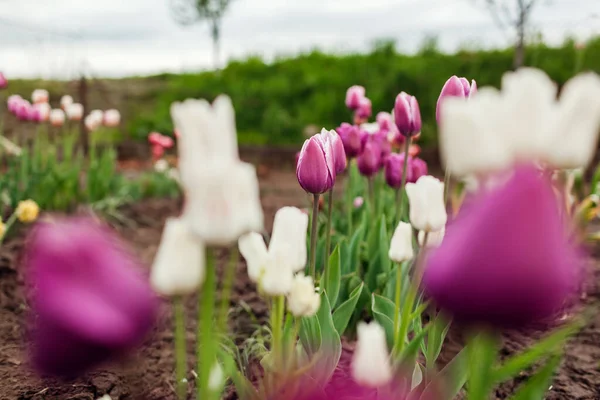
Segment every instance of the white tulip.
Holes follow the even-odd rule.
[[[294,277],[293,273],[286,261],[287,256],[285,253],[275,252],[269,252],[265,260],[264,272],[260,280],[260,285],[263,292],[270,296],[278,296],[287,295],[292,289]]]
[[[48,103],[49,99],[49,93],[47,90],[41,89],[37,89],[33,91],[32,96],[32,102],[37,104],[38,103]]]
[[[40,119],[40,122],[47,122],[49,119],[51,110],[51,106],[47,103],[37,103],[39,104],[34,104],[33,107],[38,111]]]
[[[176,129],[180,135],[178,143],[180,173],[185,186],[193,184],[193,179],[189,177],[196,170],[206,165],[218,166],[239,162],[234,110],[229,97],[222,95],[215,99],[212,105],[204,100],[189,99],[181,103],[177,102],[171,105],[171,115]]]
[[[380,127],[378,123],[376,122],[372,122],[374,123],[364,123],[360,125],[360,127],[361,129],[369,134],[374,134],[380,131]]]
[[[416,229],[431,232],[437,231],[443,228],[447,221],[447,215],[444,200],[444,183],[430,175],[426,175],[419,178],[416,183],[408,183],[406,186],[406,192],[409,200],[410,210],[409,214],[411,223]]]
[[[269,251],[279,251],[287,255],[286,262],[294,273],[304,270],[307,262],[307,253],[306,238],[308,226],[308,215],[295,207],[283,207],[276,212],[274,220],[273,230],[269,247]]]
[[[259,232],[263,230],[263,214],[259,196],[258,182],[255,167],[250,164],[239,162],[209,168],[205,167],[191,172],[187,175],[188,181],[182,180],[186,191],[186,200],[184,208],[184,216],[188,220],[192,230],[198,236],[208,245],[227,245],[237,241],[242,234],[250,232]],[[184,173],[180,168],[180,174]]]
[[[154,170],[157,172],[162,173],[166,173],[169,169],[169,163],[164,159],[160,159],[156,161],[154,165]]]
[[[61,97],[60,104],[61,108],[66,111],[69,106],[74,103],[73,97],[69,95],[65,95]]]
[[[225,375],[223,370],[218,360],[213,366],[210,371],[208,382],[208,388],[212,391],[216,391],[222,389],[225,382]]]
[[[410,260],[414,257],[414,254],[412,242],[412,235],[413,237],[412,226],[408,223],[400,222],[396,228],[392,237],[389,250],[389,257],[392,261],[400,263]]]
[[[96,120],[101,124],[104,119],[104,113],[102,110],[96,109],[94,110],[92,110],[89,115]]]
[[[50,112],[49,116],[49,120],[52,126],[59,127],[63,125],[65,121],[65,115],[62,109],[52,109]]]
[[[391,382],[393,375],[386,342],[385,330],[375,322],[368,323],[360,322],[357,327],[357,345],[353,357],[351,367],[353,379],[362,386],[375,388],[383,386]]]
[[[441,229],[433,232],[429,232],[427,238],[427,242],[426,246],[429,248],[434,247],[439,247],[441,244],[445,235],[445,226]],[[418,242],[420,246],[423,246],[425,235],[425,231],[419,231],[418,236]]]
[[[204,246],[196,237],[192,235],[185,221],[181,219],[171,218],[166,221],[161,241],[152,268],[150,280],[152,287],[159,293],[166,296],[184,295],[194,293],[201,285],[205,277],[205,271]]]
[[[294,277],[292,286],[287,298],[287,308],[295,317],[306,317],[315,315],[320,306],[320,295],[315,290],[313,279],[309,276],[304,276],[301,272]]]
[[[110,127],[116,127],[120,124],[121,118],[120,112],[118,110],[114,109],[109,109],[104,112],[104,117],[103,122],[105,126]]]
[[[79,121],[83,118],[84,110],[83,105],[79,103],[74,103],[66,107],[65,111],[67,116],[70,120]]]
[[[266,245],[261,234],[255,232],[251,232],[240,237],[238,241],[238,245],[240,253],[246,261],[247,265],[248,275],[253,282],[258,283],[262,275],[263,276],[267,261],[268,254]]]

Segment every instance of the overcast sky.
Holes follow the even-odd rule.
[[[0,69],[10,77],[74,78],[83,71],[92,76],[120,76],[171,71],[197,70],[212,67],[212,49],[207,25],[200,25],[184,28],[175,23],[169,9],[169,0],[0,0]],[[451,51],[462,45],[473,45],[481,47],[504,46],[512,40],[511,32],[497,28],[486,8],[474,6],[471,0],[234,0],[223,22],[222,31],[222,61],[258,54],[270,60],[276,55],[291,55],[317,47],[327,51],[343,52],[368,50],[376,38],[394,38],[400,51],[411,52],[415,50],[427,35],[438,35],[441,49]],[[583,39],[600,33],[600,0],[540,0],[533,14],[533,27],[543,33],[545,40],[551,43],[560,43],[567,34]],[[517,0],[499,0],[513,3]]]

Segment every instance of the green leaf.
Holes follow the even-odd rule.
[[[429,330],[429,326],[426,326],[423,330],[416,334],[403,351],[400,359],[403,364],[408,365],[412,367],[417,362],[418,353],[425,336]]]
[[[524,384],[520,386],[518,390],[511,399],[514,400],[522,400],[543,399],[546,392],[551,384],[553,376],[561,360],[561,356],[557,354],[550,358],[548,362],[533,376],[528,379]]]
[[[360,286],[356,287],[351,293],[348,300],[343,303],[334,311],[333,315],[333,319],[334,325],[338,334],[343,335],[346,329],[352,315],[356,307],[358,300],[365,284],[361,283]]]
[[[379,249],[380,267],[382,272],[389,273],[391,269],[391,261],[389,258],[389,251],[390,241],[387,230],[387,226],[386,222],[385,215],[381,215],[379,223]]]
[[[321,305],[316,316],[319,322],[321,329],[321,344],[320,355],[315,366],[316,372],[313,376],[323,386],[330,379],[338,364],[342,350],[340,336],[337,331],[334,324],[331,312],[331,306],[327,294],[324,290],[321,294]]]
[[[498,349],[498,342],[497,338],[484,332],[483,332],[469,339],[468,352],[468,360],[470,371],[469,373],[470,377],[468,383],[468,398],[474,400],[484,400],[488,398],[489,391],[493,385],[492,370],[492,366],[497,357]]]
[[[364,227],[362,226],[356,230],[351,239],[349,245],[350,261],[348,265],[343,265],[343,272],[344,274],[356,271],[359,272],[360,259],[359,255],[360,253],[360,246],[362,242],[364,233]]]
[[[468,354],[469,350],[467,346],[460,351],[444,368],[431,379],[430,383],[421,394],[420,399],[424,400],[433,398],[441,400],[450,400],[455,398],[465,384],[469,375]],[[440,385],[445,391],[439,392]],[[443,394],[443,398],[438,397]]]
[[[324,288],[327,293],[330,300],[331,304],[336,304],[338,296],[340,290],[341,278],[341,268],[340,249],[338,245],[336,247],[330,256],[328,262],[328,269],[325,275],[326,278],[324,284]]]
[[[388,348],[391,349],[394,347],[394,326],[393,328],[394,321],[395,305],[388,298],[374,294],[372,296],[372,310],[375,320],[382,326],[385,331]]]
[[[541,340],[525,351],[506,360],[503,365],[496,368],[493,373],[493,380],[496,382],[503,382],[517,375],[522,371],[531,366],[550,353],[554,352],[558,347],[563,345],[564,341],[570,336],[578,331],[581,326],[579,321],[568,325],[558,330]]]
[[[426,364],[429,369],[435,367],[435,363],[441,351],[444,340],[451,324],[451,320],[441,313],[438,313],[430,324],[431,326],[427,341],[427,350],[425,354],[426,360]]]
[[[306,352],[309,356],[313,356],[320,350],[322,342],[322,336],[321,329],[318,318],[314,316],[302,318],[299,333],[299,337],[303,347]]]

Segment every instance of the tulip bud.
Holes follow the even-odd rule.
[[[93,118],[99,121],[100,125],[101,124],[104,119],[104,113],[102,110],[96,109],[94,110],[92,110],[89,115]]]
[[[374,175],[378,172],[380,167],[382,150],[380,145],[377,141],[373,140],[367,140],[363,151],[358,158],[357,161],[358,168],[361,174],[365,176],[370,177]]]
[[[214,392],[218,391],[222,389],[225,383],[225,375],[222,368],[220,363],[217,360],[210,371],[208,382],[208,386],[210,390]]]
[[[10,113],[16,113],[17,110],[19,106],[24,100],[21,96],[17,95],[10,95],[7,99],[7,107]]]
[[[336,175],[342,173],[346,168],[347,164],[347,160],[343,142],[342,141],[339,134],[334,130],[327,131],[324,127],[321,132],[321,135],[325,137],[327,141],[329,141],[332,151]]]
[[[293,272],[298,272],[304,270],[307,262],[307,253],[306,240],[309,216],[296,207],[283,207],[276,212],[273,225],[273,230],[269,247],[269,252],[279,252],[286,255],[285,262]]]
[[[52,126],[56,127],[60,127],[64,125],[65,120],[65,116],[64,112],[60,109],[52,109],[50,112],[49,116],[49,120]]]
[[[109,109],[104,112],[104,117],[103,124],[108,127],[116,127],[120,124],[121,118],[120,112],[118,110],[114,109]]]
[[[395,128],[394,122],[391,114],[387,112],[379,112],[376,117],[376,120],[378,124],[380,129],[386,131],[390,131]]]
[[[440,231],[430,232],[427,236],[427,241],[426,245],[428,248],[433,247],[439,247],[444,239],[445,233],[445,226]],[[424,243],[425,233],[424,231],[419,231],[418,236],[418,242],[421,247]]]
[[[29,200],[20,201],[17,207],[15,212],[17,217],[21,222],[25,223],[29,223],[34,222],[37,218],[39,214],[40,210],[38,204],[33,200],[29,199]]]
[[[71,105],[67,106],[65,111],[67,116],[69,120],[74,121],[79,121],[83,118],[84,110],[83,105],[79,103],[72,103]]]
[[[348,108],[352,110],[356,110],[360,107],[361,99],[365,97],[365,88],[361,86],[356,85],[349,88],[346,93],[346,98],[345,103]]]
[[[61,97],[60,104],[61,108],[66,112],[69,107],[74,103],[73,97],[69,95],[64,95]]]
[[[47,122],[49,119],[51,108],[49,104],[47,103],[37,103],[39,104],[34,104],[33,107],[37,110],[39,119],[38,117],[39,122]]]
[[[329,141],[325,140],[322,136],[317,134],[305,141],[301,150],[296,170],[297,179],[304,190],[313,194],[320,194],[329,191],[333,186],[335,182],[335,163],[333,154],[333,150]]]
[[[419,178],[428,174],[428,170],[427,163],[423,160],[419,158],[414,157],[410,157],[409,160],[410,168],[407,180],[407,182],[413,183],[417,182]]]
[[[153,288],[159,293],[165,296],[172,296],[192,294],[202,285],[205,275],[204,245],[192,235],[186,223],[182,219],[168,218],[165,224],[161,241],[153,263],[150,281]]]
[[[466,99],[470,98],[474,94],[476,93],[477,87],[474,79],[470,85],[466,78],[460,78],[454,75],[445,83],[443,87],[437,102],[436,111],[436,119],[439,123],[440,115],[440,110],[444,99],[448,97],[456,97]]]
[[[238,241],[238,245],[240,253],[246,261],[247,265],[247,271],[251,281],[258,283],[266,267],[268,252],[263,238],[261,234],[255,232],[251,232],[241,236]]]
[[[287,309],[296,317],[309,317],[315,315],[320,306],[320,295],[315,290],[313,279],[309,276],[304,276],[301,272],[294,277],[291,289],[287,297]]]
[[[37,104],[38,103],[48,103],[49,99],[49,94],[47,90],[41,89],[37,89],[33,91],[32,96],[32,102]]]
[[[39,111],[35,106],[35,103],[34,105],[30,105],[28,109],[28,113],[27,120],[31,122],[41,122],[41,115]],[[39,103],[42,104],[48,104],[46,103]]]
[[[154,164],[154,170],[159,173],[166,173],[169,169],[169,164],[167,160],[163,159],[158,159]]]
[[[116,237],[90,220],[80,219],[67,219],[39,224],[28,241],[27,258],[28,285],[34,289],[31,303],[35,317],[32,329],[32,362],[36,369],[44,374],[74,377],[109,359],[118,357],[141,342],[154,323],[158,303],[143,274],[143,269],[131,255],[126,253]]]
[[[366,97],[362,97],[364,98],[360,99],[359,105],[355,112],[357,116],[361,119],[368,119],[372,114],[372,105],[371,100]]]
[[[86,116],[84,120],[84,124],[86,128],[89,132],[93,132],[94,131],[100,126],[101,122],[101,119],[100,121],[91,114],[90,114]]]
[[[406,183],[406,192],[409,200],[410,210],[409,214],[411,223],[416,229],[431,232],[439,231],[446,224],[447,218],[446,210],[444,202],[444,184],[440,181],[432,176],[427,175],[419,178],[416,183]]]
[[[358,196],[353,200],[353,204],[354,208],[360,208],[364,203],[364,198],[360,196]]]
[[[394,118],[397,129],[404,137],[411,137],[420,133],[422,124],[419,106],[415,97],[409,95],[402,91],[396,98],[394,110]]]
[[[290,290],[292,289],[294,277],[293,271],[291,270],[286,262],[286,254],[278,251],[277,252],[269,251],[265,260],[265,267],[260,280],[260,286],[262,289],[263,293],[269,296],[281,296],[289,294]]]
[[[399,263],[413,259],[414,255],[412,242],[413,234],[411,225],[408,223],[400,222],[396,228],[392,237],[388,256],[393,261]]]
[[[347,157],[352,158],[356,157],[362,152],[364,145],[363,138],[364,134],[358,126],[353,125],[346,123],[341,123],[343,124],[337,128],[338,135],[339,134],[343,144],[345,153]]]
[[[385,385],[391,382],[393,375],[392,369],[387,348],[385,330],[374,321],[368,324],[360,321],[357,327],[357,345],[353,357],[351,367],[353,379],[362,386],[377,388]]]
[[[30,113],[31,105],[28,101],[24,100],[22,100],[18,102],[18,103],[15,107],[15,116],[21,121],[28,121],[30,116]]]
[[[385,175],[386,183],[391,187],[395,189],[399,189],[402,185],[402,178],[405,158],[404,153],[399,154],[395,153],[389,155],[386,160],[385,165]],[[406,179],[410,182],[412,178],[412,170],[410,165],[411,161],[411,157],[407,162],[407,168]]]
[[[0,74],[0,89],[5,89],[8,85],[8,81],[4,74],[1,71]]]
[[[569,297],[577,292],[581,276],[582,261],[570,241],[556,203],[550,182],[532,166],[520,166],[506,184],[485,193],[470,204],[467,212],[460,214],[448,230],[441,246],[429,255],[424,269],[423,286],[425,291],[440,307],[460,321],[468,323],[484,324],[502,328],[516,328],[545,319],[561,311]]]

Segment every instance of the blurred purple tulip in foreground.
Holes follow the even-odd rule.
[[[432,252],[425,266],[423,282],[425,292],[436,301],[437,305],[452,314],[459,320],[469,323],[480,323],[502,328],[515,328],[551,317],[560,310],[577,288],[581,270],[581,260],[566,236],[566,229],[560,217],[557,200],[548,181],[532,166],[522,166],[517,169],[511,179],[503,186],[474,200],[447,230],[445,238],[440,247]]]
[[[33,292],[32,306],[34,314],[32,334],[32,363],[39,373],[73,378],[107,360],[120,355],[140,342],[153,325],[157,308],[157,300],[135,260],[127,254],[110,232],[87,219],[66,219],[40,224],[33,233],[27,250],[28,279]]]

